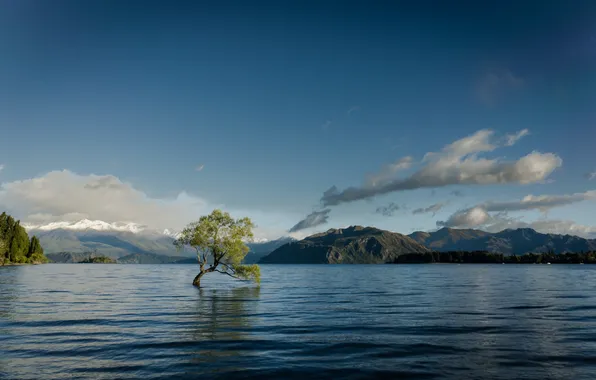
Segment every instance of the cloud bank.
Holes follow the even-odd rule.
[[[422,167],[409,176],[403,177],[396,177],[391,175],[403,169],[409,167],[412,161],[410,157],[406,157],[389,166],[385,167],[381,172],[371,177],[360,187],[350,187],[344,190],[339,190],[335,185],[323,193],[321,201],[324,206],[335,206],[349,202],[372,198],[376,196],[390,193],[423,188],[435,188],[453,185],[482,185],[515,183],[516,184],[528,184],[544,181],[554,170],[562,165],[562,159],[553,153],[542,153],[534,151],[514,161],[505,161],[498,158],[490,159],[479,157],[481,153],[491,152],[500,147],[495,143],[491,142],[494,132],[490,130],[480,130],[473,134],[456,141],[446,146],[439,152],[428,152],[422,161]],[[515,134],[514,142],[527,133],[521,131]],[[509,137],[504,146],[510,141]]]
[[[80,175],[67,170],[50,172],[40,177],[0,184],[0,207],[20,219],[24,224],[43,225],[55,222],[76,222],[83,219],[98,220],[108,223],[134,223],[148,228],[162,231],[166,229],[179,230],[191,221],[196,220],[202,215],[208,214],[215,208],[225,209],[224,205],[213,204],[202,198],[181,191],[177,196],[168,198],[152,198],[142,191],[112,175]],[[254,236],[264,238],[275,238],[284,233],[283,229],[275,226],[287,223],[287,216],[261,212],[257,210],[226,210],[235,217],[249,216],[257,223]]]

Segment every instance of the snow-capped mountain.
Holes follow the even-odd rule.
[[[135,223],[110,223],[98,220],[83,219],[75,222],[54,222],[42,225],[28,224],[23,224],[29,233],[38,237],[46,253],[69,252],[77,253],[97,251],[98,253],[116,258],[132,254],[188,255],[193,256],[192,252],[178,252],[172,242],[181,234],[171,229],[157,230]],[[285,238],[270,241],[262,238],[256,238],[251,242],[247,243],[253,253],[269,252],[285,242]]]
[[[76,222],[54,222],[43,225],[26,224],[22,225],[28,230],[33,230],[48,231],[61,229],[68,230],[83,231],[87,230],[104,231],[113,231],[138,233],[148,230],[145,226],[135,223],[109,223],[97,220],[84,219]]]

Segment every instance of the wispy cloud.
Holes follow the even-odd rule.
[[[308,215],[302,220],[293,226],[288,232],[292,233],[309,228],[311,228],[327,223],[329,217],[330,209],[326,209],[319,211],[315,211]]]
[[[510,70],[505,69],[503,70],[492,70],[487,72],[477,81],[475,91],[479,100],[487,105],[491,106],[496,104],[500,98],[504,96],[508,91],[522,87],[524,84],[524,79],[513,74]]]
[[[412,214],[416,215],[419,214],[432,213],[433,216],[435,216],[437,212],[441,210],[448,203],[436,203],[424,208],[419,208],[412,211]]]
[[[5,165],[4,164],[0,164],[0,171],[2,171],[5,167]]]
[[[506,141],[505,145],[508,146],[512,146],[520,139],[525,136],[529,134],[529,130],[527,129],[523,129],[514,134],[507,134],[506,137]]]
[[[375,213],[385,216],[389,217],[394,215],[394,213],[400,209],[400,206],[392,202],[385,206],[383,206],[377,207]]]
[[[203,164],[198,165],[195,169],[195,171],[199,172],[203,170],[205,165]]]
[[[588,173],[585,175],[588,180],[592,180],[596,179],[596,171]]]
[[[490,130],[480,130],[473,134],[458,140],[446,146],[439,152],[430,152],[424,155],[421,168],[409,176],[398,178],[381,175],[382,182],[367,180],[364,185],[359,187],[350,187],[344,190],[339,190],[335,185],[325,191],[321,199],[322,204],[326,206],[334,206],[344,203],[367,199],[380,195],[396,192],[425,188],[437,188],[456,184],[473,185],[508,184],[508,183],[525,184],[543,182],[554,170],[562,165],[562,159],[554,153],[542,153],[534,151],[514,161],[504,161],[498,158],[493,159],[481,158],[479,154],[493,151],[500,146],[491,141],[494,132]],[[406,157],[396,162],[412,163],[411,157]],[[380,174],[391,173],[391,167],[383,169]]]
[[[352,106],[347,112],[348,115],[350,115],[355,112],[360,110],[360,106]]]
[[[332,121],[330,120],[328,120],[324,122],[321,126],[322,129],[325,130],[329,129],[332,124]]]
[[[377,173],[372,174],[368,176],[367,183],[368,185],[373,187],[380,186],[392,180],[398,172],[407,169],[411,166],[413,161],[412,157],[407,156],[385,166]]]

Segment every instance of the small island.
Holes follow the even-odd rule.
[[[80,263],[89,264],[116,264],[116,262],[114,259],[104,256],[98,256],[96,257],[90,257],[79,262]]]
[[[3,212],[0,216],[0,265],[39,264],[49,262],[38,239],[35,235],[30,239],[26,230],[20,225],[20,221],[16,220],[11,216]]]

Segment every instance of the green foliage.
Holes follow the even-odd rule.
[[[241,265],[242,261],[249,251],[249,247],[244,243],[253,239],[252,229],[254,225],[249,218],[233,219],[228,213],[216,209],[209,215],[203,216],[196,222],[191,223],[181,232],[180,236],[173,244],[179,249],[190,247],[195,250],[200,267],[200,271],[193,282],[195,286],[200,286],[200,279],[205,273],[217,272],[241,279],[252,279],[258,283],[260,279],[260,271],[258,265]],[[207,264],[211,265],[205,268]]]
[[[250,265],[237,265],[233,267],[233,269],[237,277],[244,279],[253,279],[256,283],[260,283],[260,267],[254,263]]]
[[[20,225],[20,221],[16,221],[4,212],[0,216],[0,265],[19,263],[43,263],[48,261],[43,253],[43,249],[40,244],[38,239],[34,236],[30,241],[26,230]]]

